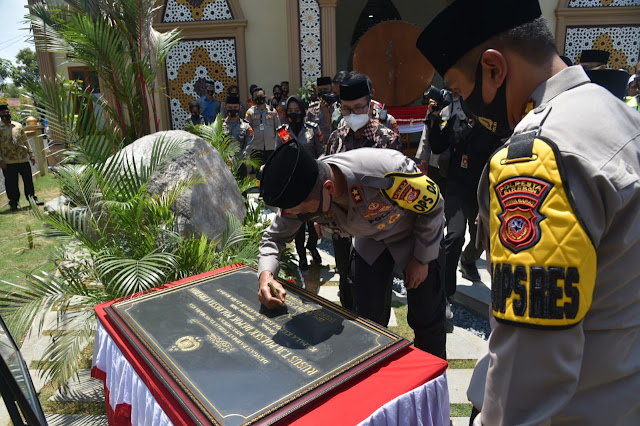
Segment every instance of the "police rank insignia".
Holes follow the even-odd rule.
[[[360,189],[355,185],[353,185],[350,189],[350,193],[354,204],[359,204],[363,202],[363,198]]]
[[[553,185],[539,178],[518,176],[513,178],[507,179],[496,185],[495,190],[503,212],[498,215],[501,225],[499,234],[502,244],[513,252],[518,253],[535,245],[541,238],[540,223],[546,217],[540,213],[539,209]]]
[[[395,214],[391,216],[388,222],[389,224],[393,224],[401,215],[399,214]]]

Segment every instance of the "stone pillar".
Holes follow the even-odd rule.
[[[337,71],[336,36],[336,8],[339,0],[318,0],[321,12],[321,35],[322,57],[322,75],[333,77]]]

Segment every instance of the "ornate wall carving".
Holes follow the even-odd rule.
[[[640,0],[570,0],[568,6],[568,7],[573,8],[583,8],[606,7],[619,7],[636,6],[640,6]]]
[[[299,20],[301,84],[309,80],[314,80],[322,75],[322,71],[321,26],[320,7],[317,0],[298,0]]]
[[[233,16],[232,12],[227,0],[167,0],[163,16],[162,22],[183,22],[206,21],[231,20]]]
[[[213,81],[215,86],[215,96],[220,102],[224,101],[228,85],[238,85],[237,67],[236,40],[232,37],[219,39],[182,41],[172,48],[166,60],[167,78],[167,91],[170,107],[171,125],[172,129],[183,129],[185,120],[189,117],[188,103],[198,99],[202,96],[206,81]]]
[[[627,26],[625,27],[578,27],[574,28],[570,27],[566,29],[565,52],[565,56],[571,59],[574,63],[579,62],[580,56],[582,50],[592,49],[605,50],[611,53],[608,65],[609,68],[614,69],[626,68],[631,70],[637,63],[638,57],[640,50],[640,26]]]

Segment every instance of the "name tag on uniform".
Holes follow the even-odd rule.
[[[467,155],[463,155],[461,161],[460,167],[463,168],[467,169],[468,167],[468,157]]]

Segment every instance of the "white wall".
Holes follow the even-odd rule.
[[[243,13],[248,22],[245,34],[247,58],[248,85],[255,84],[264,88],[269,97],[272,93],[272,87],[284,80],[290,80],[289,74],[286,0],[239,0]]]
[[[552,33],[555,36],[557,18],[555,13],[559,3],[559,0],[539,0],[539,1],[543,15],[547,20],[551,29]]]

